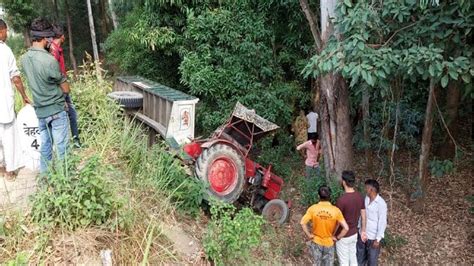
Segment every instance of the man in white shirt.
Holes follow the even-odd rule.
[[[16,131],[14,105],[14,92],[12,86],[12,82],[14,83],[18,91],[22,97],[24,103],[31,103],[25,92],[24,86],[20,77],[20,73],[16,65],[16,61],[12,51],[5,43],[7,36],[7,24],[0,18],[0,175],[5,175],[7,180],[14,180],[16,174],[16,170],[23,166],[21,162],[19,147],[19,137]]]
[[[318,119],[319,117],[317,113],[313,111],[310,111],[306,116],[308,123],[308,139],[313,139],[315,135],[317,132],[317,125]]]
[[[380,187],[378,182],[373,179],[368,179],[365,183],[366,195],[365,199],[366,219],[366,233],[359,233],[357,245],[357,255],[358,265],[365,265],[374,266],[378,265],[378,257],[380,253],[381,244],[380,243],[384,237],[384,233],[387,225],[387,205],[383,198],[379,194]]]

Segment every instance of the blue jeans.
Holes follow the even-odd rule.
[[[320,170],[319,166],[311,167],[306,165],[305,168],[305,177],[308,179],[315,178],[319,176],[320,174]]]
[[[77,119],[77,113],[74,105],[69,94],[65,94],[65,101],[68,107],[68,114],[71,132],[71,134],[73,138],[75,141],[79,141],[79,135]]]
[[[47,172],[49,164],[50,164],[53,158],[53,147],[56,147],[57,158],[60,159],[64,158],[67,149],[69,138],[69,125],[67,112],[63,111],[59,113],[45,118],[39,118],[39,126],[41,142],[40,151],[41,155],[40,166],[40,173],[44,173]]]
[[[377,248],[372,247],[374,241],[376,240],[368,240],[364,243],[361,239],[361,237],[358,233],[357,248],[357,257],[358,265],[363,266],[377,266],[378,264],[378,259],[380,252],[380,246]]]

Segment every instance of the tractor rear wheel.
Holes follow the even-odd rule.
[[[272,223],[276,223],[279,225],[281,225],[285,223],[289,216],[289,208],[288,206],[283,200],[279,199],[274,199],[267,202],[262,211],[262,216],[268,221]]]
[[[239,198],[244,186],[245,181],[244,176],[244,163],[242,157],[235,149],[228,145],[222,144],[216,144],[207,149],[205,149],[197,159],[195,169],[197,177],[207,185],[207,191],[209,196],[214,197],[222,201],[229,203],[233,203]]]

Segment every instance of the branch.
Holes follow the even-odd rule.
[[[368,44],[366,45],[372,48],[377,49],[386,46],[395,36],[397,34],[401,31],[411,27],[415,25],[418,22],[414,22],[414,23],[408,25],[397,30],[382,44]]]
[[[317,21],[314,14],[309,7],[308,1],[306,0],[300,0],[300,5],[305,16],[308,21],[312,35],[314,39],[316,48],[319,53],[322,49],[322,44],[320,31],[318,27]]]

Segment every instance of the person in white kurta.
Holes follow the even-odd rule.
[[[21,152],[19,142],[19,137],[16,130],[14,106],[14,92],[11,84],[14,83],[18,91],[22,97],[24,103],[30,103],[30,101],[26,94],[20,77],[20,73],[17,67],[15,58],[13,52],[5,43],[7,36],[7,27],[5,22],[0,19],[0,175],[6,174],[5,175],[8,180],[14,179],[16,170],[23,166],[21,160]]]

